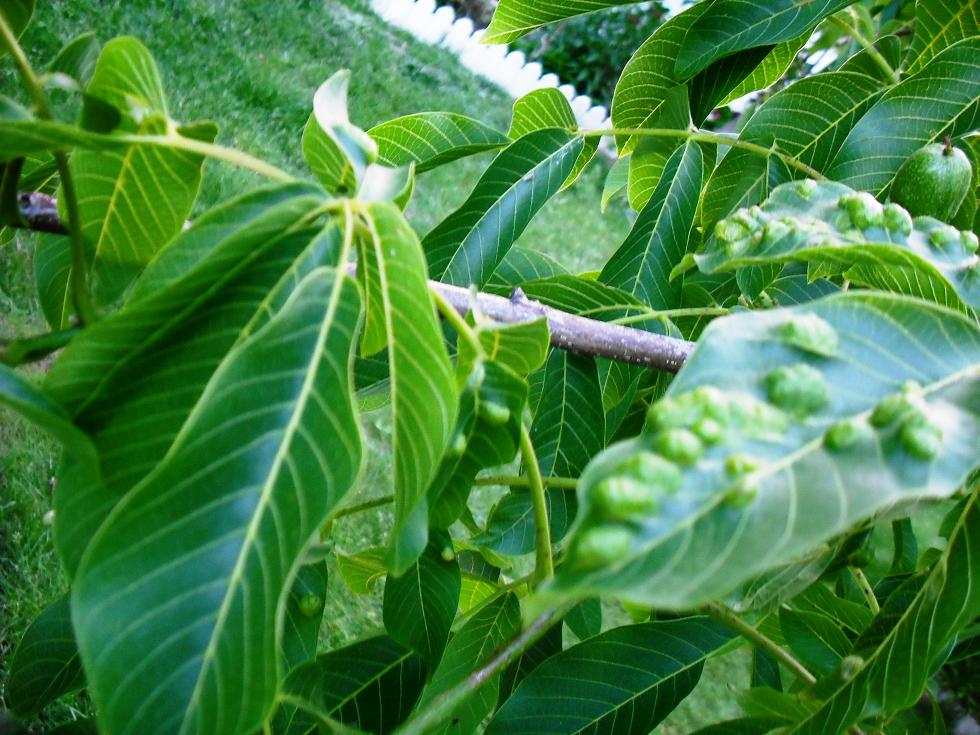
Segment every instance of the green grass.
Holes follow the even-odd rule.
[[[306,176],[299,143],[315,88],[338,68],[352,68],[350,109],[352,120],[364,128],[399,115],[434,109],[462,112],[507,129],[511,103],[501,91],[467,73],[450,53],[417,43],[373,16],[359,0],[292,1],[148,0],[56,0],[39,4],[38,14],[22,41],[38,67],[54,56],[62,42],[90,29],[103,41],[126,33],[140,37],[155,56],[171,101],[171,115],[179,120],[215,119],[220,125],[219,141],[265,159],[297,175]],[[51,529],[41,520],[50,508],[56,447],[26,423],[0,410],[0,690],[13,646],[32,619],[67,586],[52,549]],[[600,159],[576,186],[556,197],[532,224],[520,242],[549,253],[574,270],[597,268],[611,253],[629,228],[625,209],[614,207],[601,216],[597,205],[607,165]],[[0,248],[0,335],[32,333],[44,329],[33,286],[32,237],[21,234]],[[421,234],[461,203],[490,159],[485,155],[422,175],[408,214]],[[322,636],[324,646],[336,646],[381,628],[380,593],[355,598],[333,569]],[[667,733],[686,732],[715,714],[733,714],[727,683],[744,674],[745,661],[736,654],[712,663],[697,692],[661,731]],[[389,423],[383,410],[363,417],[364,431],[369,450],[366,467],[352,502],[390,492]],[[338,550],[353,552],[382,542],[391,523],[390,511],[378,509],[338,523],[332,539]],[[256,185],[258,178],[250,173],[210,161],[207,167],[196,212]],[[74,697],[47,712],[48,723],[71,719],[85,700]],[[20,96],[9,61],[0,61],[0,93]],[[490,501],[489,489],[478,504],[485,510]]]

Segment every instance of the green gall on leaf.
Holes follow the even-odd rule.
[[[652,431],[658,431],[681,428],[689,428],[705,417],[711,418],[723,425],[728,423],[727,396],[715,386],[700,386],[692,391],[675,397],[661,399],[650,407],[647,414],[647,428]]]
[[[824,444],[831,451],[838,452],[847,450],[871,438],[871,430],[867,423],[859,419],[847,419],[835,423],[829,428],[824,437]]]
[[[753,242],[758,240],[762,233],[759,227],[758,221],[751,210],[741,209],[731,216],[718,222],[714,231],[716,239],[723,244],[726,252],[732,256],[739,254],[748,249]]]
[[[299,602],[299,607],[301,612],[305,617],[312,618],[320,614],[324,604],[324,600],[319,596],[312,593],[308,593],[301,598]]]
[[[967,254],[973,254],[977,252],[980,247],[980,239],[973,231],[963,231],[961,234],[961,239],[964,249]]]
[[[871,412],[869,420],[872,426],[879,429],[886,428],[916,409],[907,393],[887,395],[880,401]]]
[[[621,526],[605,525],[591,528],[585,531],[579,536],[574,548],[574,558],[577,566],[590,569],[603,567],[617,562],[627,555],[633,542],[633,534],[628,528]]]
[[[812,414],[826,405],[828,401],[829,391],[826,380],[820,372],[804,362],[790,367],[781,367],[769,373],[765,378],[765,387],[769,401],[773,404],[800,418]]]
[[[756,498],[758,494],[758,483],[750,478],[744,478],[727,490],[722,498],[722,502],[727,506],[734,509],[743,509],[750,505]]]
[[[449,458],[458,458],[464,455],[467,445],[467,439],[464,433],[458,431],[454,436],[446,452],[446,456]]]
[[[951,221],[967,196],[973,179],[972,164],[964,152],[954,147],[948,142],[931,144],[913,153],[897,172],[890,191],[890,199],[907,209],[913,217],[930,216],[945,222]]]
[[[825,357],[834,357],[837,353],[839,346],[839,339],[836,329],[816,314],[804,314],[793,318],[781,326],[780,335],[787,344],[807,352]]]
[[[692,428],[695,434],[705,443],[711,445],[720,442],[724,436],[725,430],[724,426],[716,420],[709,417],[705,417],[694,423]]]
[[[782,219],[773,220],[766,224],[761,239],[771,242],[776,242],[787,236],[796,229],[794,221]]]
[[[449,562],[453,561],[455,558],[455,551],[452,545],[447,545],[442,548],[441,553],[441,557],[444,561]]]
[[[893,203],[889,203],[884,206],[883,212],[885,229],[893,233],[898,233],[905,237],[909,236],[912,232],[914,227],[913,221],[911,215],[902,207]]]
[[[815,180],[809,179],[796,182],[795,189],[799,196],[805,199],[810,199],[817,190],[818,188],[818,184]]]
[[[596,508],[610,518],[623,518],[635,515],[649,515],[657,512],[662,498],[676,493],[681,488],[682,474],[676,464],[650,452],[641,452],[626,460],[617,467],[614,475],[600,482],[592,491],[590,497]]]
[[[704,445],[697,435],[688,429],[672,429],[658,433],[653,440],[653,448],[664,457],[683,466],[689,466],[694,464],[700,459],[704,452]]]
[[[751,473],[759,469],[759,462],[756,458],[746,454],[733,454],[728,456],[725,462],[725,472],[732,477],[742,477]]]
[[[505,405],[491,401],[485,401],[480,403],[479,408],[479,414],[482,419],[492,426],[501,426],[507,423],[511,416],[511,410]]]
[[[938,455],[942,447],[942,441],[943,433],[940,427],[922,414],[916,413],[906,418],[900,429],[899,440],[904,450],[911,456],[921,460],[932,460]]]
[[[857,192],[843,195],[839,201],[840,208],[845,211],[854,227],[861,230],[865,230],[872,227],[884,227],[884,213],[882,205],[870,194],[866,192]]]
[[[929,233],[929,242],[936,250],[943,251],[949,251],[964,243],[961,237],[961,232],[952,226],[946,225],[947,226],[938,227]]]
[[[865,660],[860,656],[854,655],[850,655],[844,657],[840,662],[836,671],[837,676],[843,681],[848,681],[852,679],[861,671],[865,664]]]

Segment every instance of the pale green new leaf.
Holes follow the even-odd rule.
[[[70,575],[90,538],[117,502],[161,460],[221,360],[232,346],[262,322],[305,273],[319,265],[335,262],[340,238],[335,225],[322,230],[303,224],[324,202],[323,192],[310,184],[293,184],[255,191],[209,211],[159,253],[134,288],[128,305],[121,311],[89,327],[66,347],[47,374],[44,388],[63,405],[100,448],[101,481],[70,460],[59,467],[55,496],[55,544]]]
[[[654,136],[638,134],[635,137],[636,143],[629,158],[629,169],[627,189],[627,196],[631,207],[638,211],[642,210],[650,200],[661,180],[668,162],[677,149],[684,144],[683,138],[670,136]],[[644,123],[644,128],[675,130],[688,130],[691,125],[691,115],[687,87],[681,84],[666,93],[663,103]]]
[[[699,144],[688,141],[675,151],[668,160],[647,204],[640,212],[627,238],[605,265],[599,277],[600,281],[639,298],[643,303],[657,310],[676,308],[680,306],[682,279],[670,280],[670,274],[686,254],[701,192],[703,155]],[[634,159],[642,155],[642,143],[633,155]]]
[[[460,683],[475,670],[480,668],[492,657],[499,647],[519,633],[521,629],[521,614],[520,605],[515,594],[508,592],[485,606],[463,624],[449,642],[441,662],[423,691],[417,710],[423,710],[440,695]],[[452,732],[473,733],[482,720],[493,708],[498,698],[500,675],[488,679],[472,691],[454,711]]]
[[[432,535],[426,548],[403,576],[389,575],[384,586],[383,617],[385,628],[392,638],[420,654],[427,669],[433,672],[441,658],[459,605],[461,582],[461,573],[452,548],[452,540],[446,532],[437,532]],[[448,550],[449,560],[444,556]]]
[[[931,59],[947,47],[961,40],[977,34],[980,24],[980,7],[975,0],[916,0],[915,32],[904,62],[905,74],[915,74],[927,65]]]
[[[349,121],[347,106],[347,93],[350,77],[350,70],[339,70],[318,88],[313,99],[313,112],[304,130],[302,145],[304,155],[311,170],[329,193],[350,194],[356,191],[363,180],[366,168],[377,159],[378,144],[362,130]]]
[[[549,349],[549,332],[547,319],[539,318],[531,321],[514,323],[500,323],[487,320],[480,323],[475,331],[483,352],[482,358],[489,362],[495,362],[507,367],[519,376],[526,376],[535,371],[545,363]],[[467,375],[472,367],[480,358],[475,354],[474,349],[467,341],[461,340],[457,347],[457,375]]]
[[[121,296],[159,249],[181,230],[192,208],[200,182],[203,156],[175,148],[134,144],[121,149],[79,150],[71,157],[70,165],[77,191],[80,227],[92,268],[94,292],[101,302],[110,303]],[[174,125],[167,116],[165,96],[156,66],[148,50],[134,37],[121,37],[107,43],[99,57],[86,93],[124,112],[121,131],[147,135],[168,135]],[[195,136],[210,143],[217,132],[211,125],[195,131]]]
[[[824,170],[836,154],[847,134],[878,97],[881,87],[875,79],[853,72],[840,71],[815,75],[800,80],[774,95],[759,108],[740,133],[739,140],[779,150],[820,171]],[[723,158],[707,183],[702,209],[702,218],[706,233],[710,233],[717,222],[737,209],[763,202],[776,186],[790,179],[792,173],[777,156],[763,157],[754,152],[733,147]]]
[[[699,680],[705,660],[728,642],[734,634],[708,618],[695,617],[676,620],[618,627],[582,642],[546,660],[531,672],[495,715],[486,731],[487,735],[510,733],[549,733],[553,735],[572,735],[588,732],[601,732],[613,735],[646,735],[690,693]]]
[[[886,192],[898,170],[909,156],[924,145],[949,135],[956,136],[976,128],[980,115],[980,67],[976,63],[980,50],[980,35],[959,42],[935,56],[917,73],[886,92],[853,128],[831,164],[825,171],[828,177],[860,190],[870,191],[877,196]]]
[[[604,213],[612,199],[625,189],[628,183],[629,167],[630,169],[629,156],[625,156],[616,159],[615,163],[611,166],[604,182],[600,203],[600,211]]]
[[[5,702],[13,713],[22,717],[33,717],[44,707],[64,694],[83,688],[85,680],[72,627],[69,599],[66,594],[50,605],[31,623],[10,659],[5,690]]]
[[[487,169],[466,201],[424,237],[423,243],[431,277],[456,285],[483,287],[531,219],[558,190],[571,173],[583,148],[583,139],[560,129],[544,129],[531,133],[516,141],[500,153]]]
[[[814,0],[807,2],[796,0],[717,0],[710,4],[690,28],[682,48],[676,56],[676,73],[682,77],[690,77],[713,62],[736,52],[755,47],[789,41],[798,37],[829,15],[851,4],[854,0]]]
[[[722,100],[717,106],[723,106],[750,93],[769,88],[781,79],[811,35],[808,31],[797,38],[776,45],[759,66]]]
[[[695,258],[702,271],[709,273],[746,266],[801,261],[823,273],[842,273],[847,280],[874,288],[920,297],[962,311],[980,307],[980,268],[976,254],[977,240],[973,233],[963,233],[932,218],[922,217],[914,221],[896,204],[884,208],[867,194],[858,194],[838,183],[805,181],[785,184],[777,188],[761,208],[742,211],[718,224],[717,232]],[[852,216],[849,206],[861,211]]]
[[[976,590],[977,569],[980,564],[980,509],[975,491],[963,508],[961,516],[940,559],[933,567],[921,589],[878,646],[865,654],[863,664],[853,677],[839,684],[811,714],[787,729],[788,733],[814,735],[842,731],[866,716],[887,715],[911,706],[919,699],[936,663],[958,631],[970,623],[980,612],[980,595]]]
[[[291,672],[283,684],[283,693],[288,703],[281,708],[273,721],[277,732],[298,735],[321,732],[309,711],[367,732],[385,734],[393,731],[405,718],[417,700],[425,679],[424,667],[420,656],[386,636],[376,636],[321,655],[313,662],[302,666]],[[298,703],[306,711],[295,711]]]
[[[684,610],[726,595],[754,576],[811,553],[841,533],[885,509],[927,498],[948,497],[960,487],[980,457],[980,408],[975,399],[980,386],[980,327],[965,316],[930,303],[887,294],[847,293],[793,308],[733,315],[713,321],[653,414],[653,424],[641,438],[614,446],[593,461],[579,483],[580,510],[568,561],[557,572],[550,593],[577,598],[606,593],[648,606]],[[683,440],[689,467],[676,466],[678,486],[664,474],[667,491],[655,498],[656,510],[616,521],[601,510],[592,493],[607,478],[630,478],[637,468],[626,460],[646,451],[646,464],[659,466],[660,450],[671,452],[667,439]],[[904,407],[903,389],[912,408],[895,416],[879,411],[872,427],[868,417],[885,399]],[[721,434],[705,432],[702,417],[720,422]],[[613,535],[617,545],[600,557],[600,540]],[[686,433],[693,429],[712,437],[713,445]]]
[[[459,604],[459,612],[464,615],[496,593],[499,589],[498,585],[480,577],[468,574],[462,574]]]
[[[420,173],[471,155],[503,147],[509,143],[507,136],[470,117],[451,112],[425,112],[397,118],[380,124],[366,131],[378,144],[378,161],[391,166],[404,166],[414,162],[416,172]]]
[[[421,553],[426,544],[428,508],[426,492],[439,467],[440,459],[450,440],[457,414],[458,402],[454,377],[426,277],[425,261],[419,241],[399,211],[391,204],[373,204],[366,207],[365,218],[369,241],[363,251],[370,259],[370,272],[377,272],[381,302],[377,306],[387,339],[394,429],[392,442],[395,515],[388,560],[390,572],[402,575]]]
[[[509,43],[538,27],[579,15],[598,11],[609,7],[631,3],[639,0],[502,0],[497,5],[491,22],[482,39],[485,44]]]
[[[384,547],[372,547],[350,555],[338,553],[336,559],[337,566],[345,583],[350,590],[356,594],[369,594],[373,592],[379,579],[387,575],[387,568],[384,563],[385,551]]]
[[[305,278],[272,318],[230,352],[209,382],[206,391],[161,464],[118,505],[90,543],[77,572],[71,602],[79,646],[102,727],[116,733],[243,733],[259,727],[273,706],[280,672],[277,629],[292,568],[300,562],[305,547],[348,492],[360,467],[361,443],[350,387],[350,353],[361,310],[356,285],[342,272],[320,267]]]
[[[578,123],[570,104],[563,94],[555,88],[542,88],[530,92],[517,100],[514,105],[512,123],[507,136],[515,141],[533,131],[549,128],[559,128],[574,132],[578,130]],[[566,181],[562,185],[562,190],[572,185],[595,156],[600,140],[599,136],[584,139],[583,149]]]

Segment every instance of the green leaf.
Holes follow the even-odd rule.
[[[980,418],[974,397],[980,383],[980,327],[968,318],[932,304],[894,295],[847,293],[793,308],[733,315],[711,322],[663,401],[653,407],[647,431],[641,438],[613,446],[593,461],[579,482],[580,510],[567,562],[556,571],[550,595],[577,598],[606,593],[650,607],[685,610],[725,596],[751,577],[797,559],[882,510],[926,498],[948,497],[960,487],[980,457]],[[605,500],[620,483],[654,482],[663,492],[650,494],[648,510],[625,517]],[[847,386],[847,390],[828,391],[827,386]]]
[[[851,642],[831,618],[816,612],[798,611],[784,608],[779,611],[780,627],[792,651],[806,668],[818,676],[828,676],[836,669],[842,659],[850,650]]]
[[[13,654],[9,667],[5,692],[6,704],[14,714],[24,718],[34,716],[44,707],[63,695],[81,688],[86,684],[72,627],[68,595],[60,598],[45,609],[28,628]]]
[[[5,406],[27,419],[63,444],[66,450],[75,456],[81,462],[92,465],[97,463],[96,451],[90,438],[75,425],[63,406],[58,404],[52,397],[41,390],[12,368],[0,363],[0,406]]]
[[[448,528],[464,513],[470,490],[478,473],[485,468],[503,465],[513,461],[517,451],[522,414],[527,400],[528,389],[526,381],[505,365],[495,362],[478,362],[472,368],[463,387],[456,427],[453,436],[452,447],[443,458],[438,471],[428,490],[430,510],[429,519],[431,524],[440,528]]]
[[[340,238],[337,226],[309,228],[302,224],[325,200],[321,189],[308,184],[292,184],[255,191],[209,211],[161,251],[133,289],[130,302],[123,310],[87,328],[65,348],[46,376],[45,390],[68,410],[100,449],[101,480],[79,471],[79,465],[68,461],[59,468],[55,496],[55,543],[66,569],[72,574],[89,540],[118,501],[161,461],[227,350],[267,319],[268,310],[290,294],[297,279],[316,266],[335,261]]]
[[[426,548],[403,576],[388,575],[384,592],[383,617],[385,628],[392,638],[419,653],[428,671],[435,670],[442,655],[459,605],[461,582],[460,570],[453,551],[451,538],[444,531],[432,535]],[[448,560],[443,556],[447,550],[450,556]]]
[[[71,326],[71,318],[74,314],[74,308],[69,281],[72,267],[72,255],[69,239],[65,236],[39,232],[34,252],[34,268],[40,306],[47,322],[55,330],[65,329]]]
[[[323,561],[300,566],[298,570],[285,602],[284,629],[280,645],[285,672],[298,665],[312,660],[316,657],[318,640],[327,593],[328,574],[326,565]]]
[[[462,578],[459,603],[459,613],[465,615],[480,604],[499,591],[499,586],[482,578],[463,573]]]
[[[577,604],[563,619],[564,623],[579,640],[583,641],[598,635],[602,628],[602,608],[601,601],[597,598],[589,598]]]
[[[336,557],[337,565],[343,579],[349,589],[356,594],[369,594],[373,592],[378,580],[387,574],[387,568],[384,564],[385,552],[384,547],[372,547],[351,555],[338,553]]]
[[[27,27],[35,9],[35,0],[9,0],[0,11],[4,17],[15,37],[19,37]],[[0,44],[0,57],[8,53],[6,44]]]
[[[547,319],[539,318],[531,321],[512,323],[501,323],[488,321],[479,324],[475,331],[483,350],[483,359],[503,365],[520,376],[525,376],[535,371],[543,365],[547,357],[550,346],[550,338]],[[458,346],[457,367],[457,374],[467,374],[470,368],[478,359],[469,343],[461,340]]]
[[[776,45],[772,50],[750,75],[745,78],[717,105],[724,106],[748,94],[761,90],[767,89],[780,80],[789,68],[809,39],[811,34],[809,30],[798,37]]]
[[[696,20],[690,29],[676,58],[675,69],[680,77],[689,77],[721,58],[742,50],[764,45],[790,41],[815,26],[819,21],[850,4],[854,0],[814,0],[808,3],[797,0],[715,0]]]
[[[490,25],[483,35],[482,42],[488,44],[509,43],[538,27],[579,15],[633,2],[639,0],[502,0],[497,5]]]
[[[500,708],[486,730],[487,735],[522,732],[576,733],[591,731],[636,735],[647,734],[690,693],[699,679],[705,660],[735,635],[707,618],[696,617],[663,622],[655,622],[615,628],[572,647],[542,663],[520,684],[512,697]]]
[[[548,659],[561,652],[562,648],[562,628],[560,623],[556,623],[549,628],[509,666],[505,670],[501,678],[500,690],[498,698],[498,708],[506,702],[520,683],[541,664]]]
[[[79,566],[72,595],[73,620],[101,727],[111,731],[240,733],[252,731],[263,722],[275,699],[279,664],[276,646],[279,602],[307,544],[342,501],[360,469],[361,441],[351,396],[349,355],[359,317],[359,299],[354,281],[333,269],[319,268],[304,278],[274,316],[227,355],[162,463],[119,504],[93,538]],[[140,622],[136,625],[107,625],[109,611],[115,620]]]
[[[767,652],[753,645],[752,650],[752,665],[750,683],[750,688],[767,687],[782,692],[783,688],[778,661]]]
[[[464,157],[503,147],[509,143],[507,136],[470,117],[451,112],[425,112],[397,118],[380,124],[367,131],[378,145],[378,161],[390,166],[404,166],[414,162],[416,172],[420,173],[449,163]]]
[[[545,129],[533,132],[511,144],[494,159],[462,206],[450,215],[425,236],[423,243],[431,277],[455,285],[483,287],[534,215],[558,190],[571,173],[583,147],[583,139],[558,129]]]
[[[760,717],[743,717],[718,723],[699,729],[690,735],[766,735],[776,729],[783,722],[779,719]]]
[[[873,616],[870,610],[863,604],[855,603],[838,596],[826,584],[819,583],[811,586],[804,592],[792,600],[793,607],[805,611],[819,613],[831,619],[847,630],[850,634],[857,635],[863,632],[871,622]]]
[[[923,298],[962,311],[980,306],[980,271],[976,266],[976,235],[964,233],[931,218],[918,218],[913,222],[905,210],[891,203],[884,208],[867,194],[858,194],[840,183],[803,181],[779,186],[761,208],[742,210],[719,224],[702,252],[694,257],[701,270],[710,273],[746,266],[801,261],[825,274],[838,272],[853,283]]]
[[[877,196],[886,192],[899,168],[912,153],[927,144],[949,135],[955,136],[977,128],[980,92],[980,75],[975,60],[980,52],[980,37],[973,37],[959,42],[938,54],[917,73],[886,92],[853,128],[826,173],[829,178],[839,181],[853,188],[871,192]]]
[[[799,80],[765,102],[750,119],[738,137],[742,141],[777,149],[820,171],[824,170],[835,155],[850,129],[872,105],[880,93],[880,84],[873,79],[858,73],[841,71],[816,75]],[[710,233],[717,222],[741,207],[747,207],[764,201],[775,187],[793,177],[781,160],[774,156],[767,157],[739,148],[731,148],[723,158],[707,183],[702,206],[702,218],[706,234]]]
[[[519,246],[515,246],[510,249],[496,269],[483,290],[490,293],[509,295],[513,288],[532,280],[569,273],[560,263],[553,258],[532,249]]]
[[[840,66],[839,71],[857,72],[878,80],[881,84],[890,86],[893,82],[891,75],[884,70],[868,50],[864,49],[848,59],[844,64]],[[902,40],[895,34],[885,36],[881,36],[874,41],[873,47],[885,60],[891,69],[895,70],[900,66],[903,50]]]
[[[975,2],[956,0],[917,0],[916,5],[915,32],[904,62],[905,73],[910,75],[915,74],[923,68],[941,51],[959,41],[976,34],[980,24],[980,10]]]
[[[77,81],[83,87],[88,85],[94,73],[101,49],[101,45],[93,32],[86,32],[75,37],[62,48],[48,66],[48,72],[64,74]]]
[[[650,199],[658,185],[672,155],[683,143],[682,139],[673,137],[647,136],[638,134],[634,137],[638,140],[629,158],[629,171],[627,193],[631,207],[637,210],[642,210]],[[691,116],[687,88],[681,85],[667,92],[663,103],[645,122],[644,128],[688,130],[691,125]]]
[[[439,696],[464,680],[475,670],[485,665],[499,647],[518,634],[521,629],[521,612],[517,596],[509,592],[485,606],[463,624],[449,642],[439,666],[433,673],[430,681],[423,691],[417,710],[423,710]],[[454,712],[452,730],[461,733],[473,733],[485,716],[491,712],[498,698],[500,675],[485,680],[482,685],[472,690]]]
[[[668,309],[680,306],[682,279],[669,280],[670,274],[686,254],[701,191],[703,154],[698,144],[687,141],[671,155],[647,204],[640,212],[627,238],[602,269],[599,280],[635,296],[654,309]],[[642,155],[642,143],[632,158]]]
[[[910,518],[896,520],[892,522],[893,542],[893,555],[889,575],[910,574],[915,571],[918,559],[918,544]]]
[[[645,312],[646,308],[636,297],[624,291],[591,278],[562,274],[526,282],[521,286],[526,296],[530,299],[560,310],[605,321],[609,321],[628,316]]]
[[[975,492],[967,502],[939,562],[935,564],[918,593],[877,647],[865,654],[861,665],[851,678],[839,684],[811,714],[787,730],[793,733],[821,733],[842,731],[865,716],[876,714],[887,715],[913,705],[922,694],[937,658],[946,648],[957,632],[980,613],[980,597],[974,588],[977,566],[980,562],[980,549],[975,541],[980,533],[980,510]]]
[[[174,148],[136,144],[117,150],[79,150],[71,157],[70,164],[77,191],[80,229],[92,267],[94,293],[102,303],[111,303],[121,295],[162,246],[182,229],[194,203],[200,183],[203,156]],[[171,127],[159,74],[148,50],[133,37],[121,37],[107,43],[100,56],[86,93],[127,113],[121,128],[126,132],[155,135],[168,135]],[[211,142],[217,130],[212,126],[199,132],[201,139]]]
[[[340,70],[334,74],[318,88],[313,99],[313,112],[304,129],[302,144],[304,156],[312,172],[329,193],[350,194],[358,190],[368,166],[378,158],[378,145],[368,134],[350,122],[347,109],[347,93],[350,77],[350,70]]]
[[[379,306],[389,344],[389,359],[394,429],[392,446],[395,501],[395,518],[388,560],[392,574],[403,574],[425,548],[428,512],[426,492],[439,467],[440,459],[450,440],[458,409],[455,381],[426,277],[425,263],[419,241],[399,211],[391,204],[373,204],[366,208],[365,219],[369,241],[364,251],[371,259],[370,268],[377,271],[380,282],[381,302]]]
[[[609,170],[604,182],[600,204],[600,211],[604,214],[610,203],[621,192],[627,188],[630,165],[629,156],[617,158]]]
[[[314,712],[368,732],[384,734],[391,732],[403,721],[417,700],[424,682],[424,667],[419,656],[387,636],[377,636],[318,656],[315,662],[303,665],[290,673],[282,686],[291,703],[303,702]],[[288,733],[318,733],[315,723],[305,712],[296,713],[280,711],[275,722],[282,728],[289,725]]]
[[[503,555],[516,556],[527,554],[535,549],[535,532],[533,500],[529,491],[515,488],[501,499],[490,511],[484,532],[473,539],[474,543]],[[563,538],[573,520],[576,506],[573,494],[567,490],[549,487],[546,491],[546,501],[552,540],[556,542]]]

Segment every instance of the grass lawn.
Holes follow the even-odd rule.
[[[511,103],[504,93],[467,72],[448,52],[419,44],[371,14],[360,0],[237,0],[51,0],[40,4],[35,20],[22,41],[38,67],[54,56],[62,42],[91,29],[103,42],[122,33],[140,37],[156,57],[170,99],[172,116],[182,121],[210,118],[220,123],[219,142],[240,148],[299,175],[306,175],[300,149],[300,134],[309,114],[313,90],[330,74],[342,67],[353,69],[350,106],[352,120],[364,127],[402,114],[437,109],[462,112],[507,129]],[[0,412],[0,707],[4,675],[11,650],[33,617],[67,586],[52,551],[49,527],[41,520],[50,506],[55,446],[12,414]],[[600,160],[572,189],[559,195],[536,219],[520,241],[552,255],[572,269],[595,268],[609,256],[629,228],[626,210],[614,206],[601,216],[597,205],[607,165]],[[31,236],[19,236],[0,248],[0,335],[21,334],[44,329],[34,296]],[[409,213],[420,234],[462,202],[489,159],[482,156],[422,175]],[[744,651],[710,663],[699,689],[660,732],[685,733],[708,718],[736,714],[727,683],[746,675]],[[337,574],[333,574],[322,638],[325,646],[338,646],[380,626],[380,596],[352,597]],[[356,495],[365,498],[388,493],[391,467],[387,452],[388,421],[382,411],[364,417],[365,434],[372,450]],[[377,510],[337,524],[336,548],[350,552],[381,542],[391,518],[387,511]],[[208,206],[254,186],[257,180],[252,174],[212,162],[207,166],[198,207]],[[8,60],[0,69],[0,93],[21,97]],[[73,718],[72,705],[85,706],[77,697],[48,711],[49,722]]]

